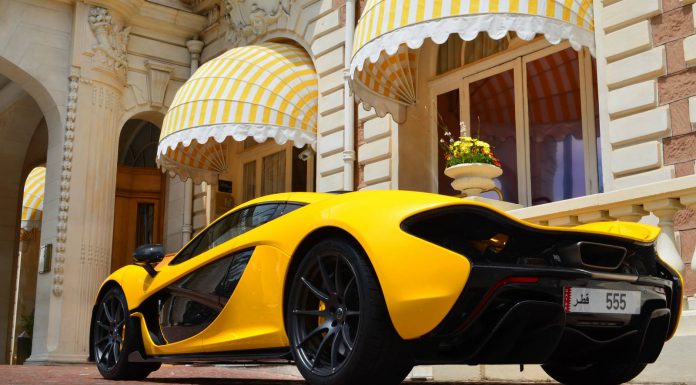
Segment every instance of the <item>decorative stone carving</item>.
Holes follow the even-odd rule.
[[[80,260],[81,272],[79,279],[79,296],[78,307],[74,321],[77,326],[78,330],[88,330],[90,322],[90,311],[93,300],[97,295],[100,284],[104,277],[109,274],[110,264],[110,248],[89,244],[81,244]],[[74,345],[74,349],[84,353],[88,353],[89,339],[88,341],[89,333],[77,333],[73,341]]]
[[[97,43],[93,48],[96,60],[98,64],[115,72],[121,81],[125,81],[127,74],[127,47],[130,31],[130,27],[122,27],[115,24],[108,9],[100,7],[90,7],[89,21],[90,27],[95,36]]]
[[[220,17],[220,8],[217,4],[208,10],[208,11],[206,15],[207,19],[207,26],[210,26],[214,24],[219,21]]]
[[[254,1],[246,0],[225,0],[225,18],[228,24],[227,39],[236,46],[243,45],[252,41],[257,37],[265,34],[270,26],[277,24],[281,17],[286,17],[290,15],[290,11],[292,4],[292,0],[258,0]]]
[[[150,103],[154,107],[163,107],[167,88],[174,68],[150,61],[146,61],[145,66],[147,70],[147,75]]]
[[[78,90],[80,81],[79,69],[73,68],[69,77],[69,89],[64,137],[59,202],[59,208],[56,245],[56,253],[53,270],[54,274],[53,285],[52,291],[54,295],[61,296],[63,291],[65,252],[65,247],[67,239],[67,229],[70,195],[70,186],[72,166],[73,150],[73,145],[75,134],[75,123],[77,111]]]

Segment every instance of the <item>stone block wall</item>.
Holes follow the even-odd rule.
[[[696,33],[693,0],[604,0],[596,3],[598,52],[599,91],[605,98],[604,122],[601,133],[607,137],[609,146],[606,161],[609,165],[605,170],[605,185],[611,190],[693,174],[696,154],[692,149],[696,136],[692,129],[696,121],[696,68],[692,68],[696,63]]]
[[[360,104],[358,108],[357,135],[356,146],[358,150],[358,182],[355,189],[366,190],[381,190],[398,189],[397,173],[394,169],[396,154],[395,138],[397,125],[388,115],[382,118],[378,117],[374,110],[366,111]]]
[[[601,128],[603,139],[604,182],[608,191],[694,174],[696,155],[696,53],[696,0],[603,0],[595,2],[598,76],[600,100]],[[686,265],[687,294],[696,293],[696,278],[689,267],[696,242],[696,221],[691,210],[685,209],[678,212],[674,219],[683,258]]]

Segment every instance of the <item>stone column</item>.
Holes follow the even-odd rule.
[[[129,29],[123,27],[109,10],[77,2],[75,6],[75,19],[73,49],[73,69],[70,79],[69,99],[64,138],[57,237],[53,261],[50,295],[44,294],[37,299],[35,329],[30,362],[85,362],[88,356],[89,328],[92,307],[100,284],[109,273],[110,267],[115,197],[117,159],[121,111],[121,94],[125,84],[126,69],[125,50]]]
[[[192,218],[193,220],[193,199],[194,191],[192,178],[185,181],[184,195],[182,235],[182,246],[190,241],[193,231]],[[190,74],[193,75],[199,66],[200,55],[204,46],[204,42],[195,38],[186,42],[186,46],[191,56],[190,65]]]
[[[658,227],[662,228],[657,240],[656,246],[658,253],[663,260],[671,265],[675,269],[682,273],[685,267],[681,257],[680,248],[676,240],[673,223],[674,214],[683,207],[678,199],[668,198],[646,202],[643,206],[645,210],[649,211],[659,219]]]
[[[680,201],[683,205],[689,208],[694,211],[696,211],[696,194],[692,195],[689,195],[681,198]],[[691,269],[692,271],[696,272],[696,251],[695,249],[693,256],[692,254],[691,263]]]

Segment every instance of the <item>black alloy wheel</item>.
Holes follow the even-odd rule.
[[[95,310],[92,326],[92,347],[97,368],[104,378],[112,380],[141,380],[145,378],[153,371],[160,367],[161,363],[128,362],[128,355],[139,346],[139,330],[128,312],[128,308],[124,294],[119,287],[111,287],[100,299]]]
[[[344,256],[323,255],[316,258],[299,279],[305,287],[298,295],[291,312],[295,334],[299,339],[297,343],[299,355],[302,364],[321,376],[335,373],[343,365],[353,349],[360,319],[360,303],[356,283],[356,277],[352,267]]]
[[[287,330],[294,358],[299,370],[311,385],[374,384],[388,385],[400,383],[412,368],[412,361],[405,348],[403,342],[393,329],[374,273],[361,252],[351,243],[341,239],[331,239],[322,242],[312,248],[302,261],[293,280],[287,308]]]
[[[122,347],[125,334],[125,310],[115,292],[110,291],[102,300],[96,314],[95,321],[96,327],[94,331],[94,349],[95,359],[98,365],[105,370],[112,370],[117,364],[122,352]]]

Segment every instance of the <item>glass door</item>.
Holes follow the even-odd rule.
[[[524,186],[526,176],[523,168],[517,166],[524,163],[524,142],[517,139],[524,138],[524,124],[521,106],[523,102],[520,91],[522,87],[521,68],[521,60],[518,59],[468,77],[464,78],[462,89],[463,121],[466,135],[480,138],[494,147],[494,152],[502,164],[503,174],[495,180],[496,186],[501,190],[504,201],[519,203],[525,203],[524,190],[519,186]],[[483,193],[484,197],[497,198],[497,193]]]

